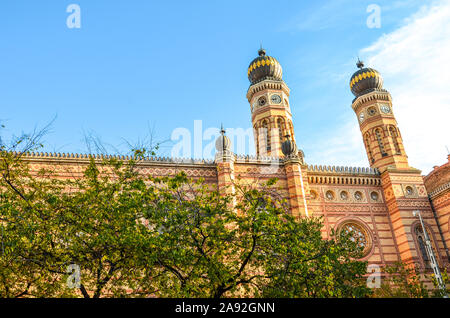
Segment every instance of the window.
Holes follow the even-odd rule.
[[[355,243],[357,249],[355,252],[355,256],[362,258],[368,255],[368,254],[372,248],[372,242],[371,237],[365,227],[357,221],[347,221],[339,226],[338,232],[340,237],[346,236],[353,242]]]
[[[329,190],[330,191],[327,191],[325,195],[328,200],[334,200],[334,196],[335,197],[333,192]]]
[[[395,128],[391,126],[389,129],[389,131],[393,141],[394,147],[396,154],[401,154],[400,148],[399,145],[397,138],[398,136],[397,132]]]
[[[356,191],[354,194],[355,199],[358,201],[362,201],[363,197],[362,193],[360,191]]]
[[[283,134],[284,122],[280,117],[277,121],[278,132],[279,136],[279,140],[280,144],[282,143],[284,135],[283,137]]]
[[[366,134],[365,138],[365,142],[368,155],[369,161],[371,163],[375,162],[374,161],[373,155],[370,147],[370,143],[369,134]]]
[[[373,191],[370,195],[372,200],[374,201],[378,201],[379,197],[379,194],[377,192]]]
[[[380,129],[376,129],[375,132],[375,133],[378,143],[380,150],[382,156],[387,156],[387,154],[385,150],[384,145],[382,140],[381,131]]]
[[[258,128],[256,124],[254,127],[254,129],[256,137],[256,154],[259,155],[260,153],[260,151],[259,146],[260,148],[259,137]]]
[[[264,120],[262,124],[263,131],[264,137],[265,135],[265,140],[266,150],[269,151],[271,150],[271,145],[270,130],[268,124],[266,120]]]
[[[419,224],[415,226],[414,234],[415,233],[418,245],[418,251],[421,257],[426,268],[431,268],[431,264],[430,259],[426,250],[426,245],[425,241],[426,241],[421,224]]]
[[[414,191],[412,187],[411,186],[407,186],[405,189],[407,196],[412,196],[414,193]]]

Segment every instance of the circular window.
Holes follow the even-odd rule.
[[[265,96],[261,97],[258,99],[258,103],[260,106],[264,106],[266,103],[267,102],[265,97],[263,97]]]
[[[379,194],[378,193],[374,191],[375,192],[371,192],[371,196],[370,194],[372,200],[377,201],[378,201],[379,197]]]
[[[361,201],[363,197],[362,193],[360,191],[356,191],[358,192],[355,192],[354,196],[357,201]]]
[[[372,116],[376,114],[376,108],[374,107],[370,107],[368,110],[369,115],[373,115]]]
[[[311,199],[315,200],[316,198],[317,200],[317,193],[314,191],[310,191],[310,195]]]
[[[349,221],[341,225],[339,229],[339,233],[340,237],[345,237],[343,236],[349,237],[350,241],[354,242],[357,248],[355,255],[362,257],[367,255],[371,249],[371,239],[365,228],[359,223],[353,221]]]
[[[413,195],[414,191],[412,187],[408,186],[407,185],[406,190],[407,195]]]
[[[334,198],[334,193],[331,191],[327,191],[326,194],[326,198],[329,200],[333,200]]]
[[[342,191],[340,194],[341,199],[343,200],[347,200],[348,198],[348,193],[346,191]]]

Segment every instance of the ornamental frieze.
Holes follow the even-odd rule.
[[[378,213],[379,212],[385,212],[387,213],[388,211],[386,206],[371,206],[371,211],[374,212]]]
[[[238,174],[240,173],[249,175],[254,174],[264,174],[268,175],[269,174],[273,174],[277,176],[281,176],[284,175],[285,177],[285,168],[277,164],[272,165],[235,165],[235,173]]]
[[[397,205],[399,208],[404,207],[410,208],[412,207],[430,208],[430,205],[428,201],[422,200],[412,200],[402,199],[398,199],[397,201]]]
[[[353,212],[357,213],[364,212],[370,212],[370,208],[369,206],[349,205],[326,205],[325,207],[325,211],[328,212]]]

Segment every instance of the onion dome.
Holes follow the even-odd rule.
[[[289,156],[296,155],[298,151],[295,142],[292,140],[290,140],[289,135],[285,135],[286,139],[282,144],[282,151],[285,156]]]
[[[357,67],[360,69],[352,75],[350,82],[350,88],[353,94],[357,97],[374,90],[381,90],[383,86],[383,79],[380,73],[374,69],[370,68],[364,68],[364,63],[358,59]]]
[[[231,142],[229,138],[225,135],[225,131],[222,125],[221,130],[221,136],[220,136],[217,138],[215,143],[216,149],[219,152],[223,152],[230,151],[231,149]]]
[[[252,61],[249,66],[248,71],[248,78],[252,85],[263,80],[268,79],[282,81],[282,68],[279,62],[274,58],[266,55],[266,51],[261,48],[258,52],[259,56]]]

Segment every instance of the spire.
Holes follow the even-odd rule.
[[[217,137],[215,145],[216,145],[216,150],[219,152],[223,152],[230,151],[231,149],[231,142],[229,138],[225,135],[225,131],[226,132],[223,126],[223,124],[221,124],[221,128],[220,132],[221,136]]]
[[[264,56],[266,55],[266,51],[263,49],[262,44],[261,42],[260,49],[258,51],[258,55],[260,56]]]
[[[363,61],[361,61],[358,56],[358,63],[357,61],[356,66],[360,69],[361,69],[365,66],[364,65]]]

